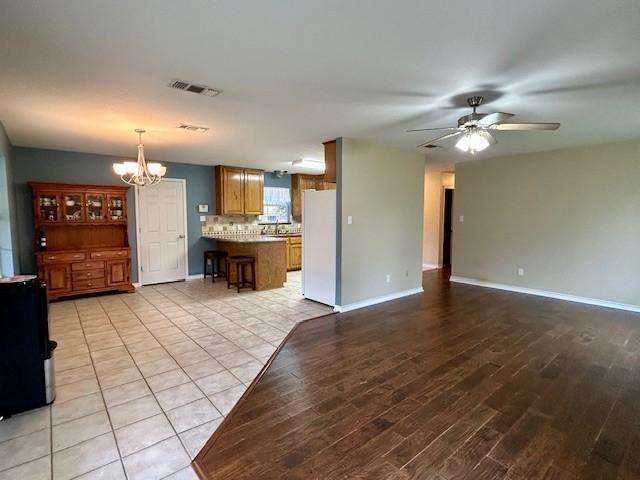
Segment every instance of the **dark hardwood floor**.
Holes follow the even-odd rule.
[[[361,310],[308,321],[294,331],[267,371],[237,406],[196,459],[194,466],[205,479],[464,479],[639,479],[640,471],[640,315],[625,312],[452,283],[436,270],[424,274],[425,293]]]

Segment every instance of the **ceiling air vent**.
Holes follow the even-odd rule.
[[[220,94],[222,90],[220,90],[203,85],[194,84],[181,80],[177,79],[170,82],[169,87],[198,94],[204,95],[210,97],[214,97]]]
[[[184,123],[181,123],[178,128],[190,131],[201,132],[199,133],[205,132],[209,130],[209,128],[207,127],[198,126]]]

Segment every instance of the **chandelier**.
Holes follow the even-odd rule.
[[[159,163],[155,162],[146,163],[144,152],[144,146],[142,142],[142,135],[146,131],[141,129],[134,130],[139,136],[137,162],[129,161],[121,163],[113,163],[113,171],[127,184],[139,186],[154,185],[160,182],[162,178],[166,173],[166,167]]]

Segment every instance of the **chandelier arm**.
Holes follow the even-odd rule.
[[[160,167],[159,174],[152,174],[149,169],[144,152],[144,145],[142,142],[142,134],[145,130],[137,129],[135,131],[139,134],[138,152],[136,166],[136,170],[132,173],[126,171],[119,176],[123,182],[129,185],[137,186],[154,185],[161,182],[163,175],[163,169],[166,173],[166,167],[163,167],[161,163],[156,165]],[[114,169],[118,174],[118,170],[124,169],[124,164],[120,165],[114,164]],[[154,163],[154,169],[156,166]]]

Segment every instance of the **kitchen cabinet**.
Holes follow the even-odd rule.
[[[216,166],[215,171],[216,195],[216,214],[221,215],[259,215],[263,213],[264,209],[263,203],[264,173],[262,170],[225,166]]]
[[[302,211],[302,192],[309,190],[324,190],[326,185],[325,186],[324,176],[322,175],[293,174],[292,177],[291,197],[292,209],[292,216],[297,220],[301,219]]]
[[[297,270],[301,269],[302,265],[302,238],[298,236],[298,237],[287,237],[288,263],[288,270]]]
[[[324,180],[330,183],[336,183],[336,148],[337,144],[336,140],[331,140],[333,141],[324,142],[325,163],[325,167]]]
[[[245,169],[244,173],[245,177],[244,200],[244,213],[247,215],[261,215],[264,211],[264,172],[261,170],[257,170]]]
[[[37,240],[43,234],[46,238],[46,249],[36,252],[38,276],[46,282],[48,297],[52,299],[73,295],[110,291],[133,292],[130,275],[131,258],[127,232],[127,187],[60,184],[36,182],[30,182],[34,207],[34,227]]]

